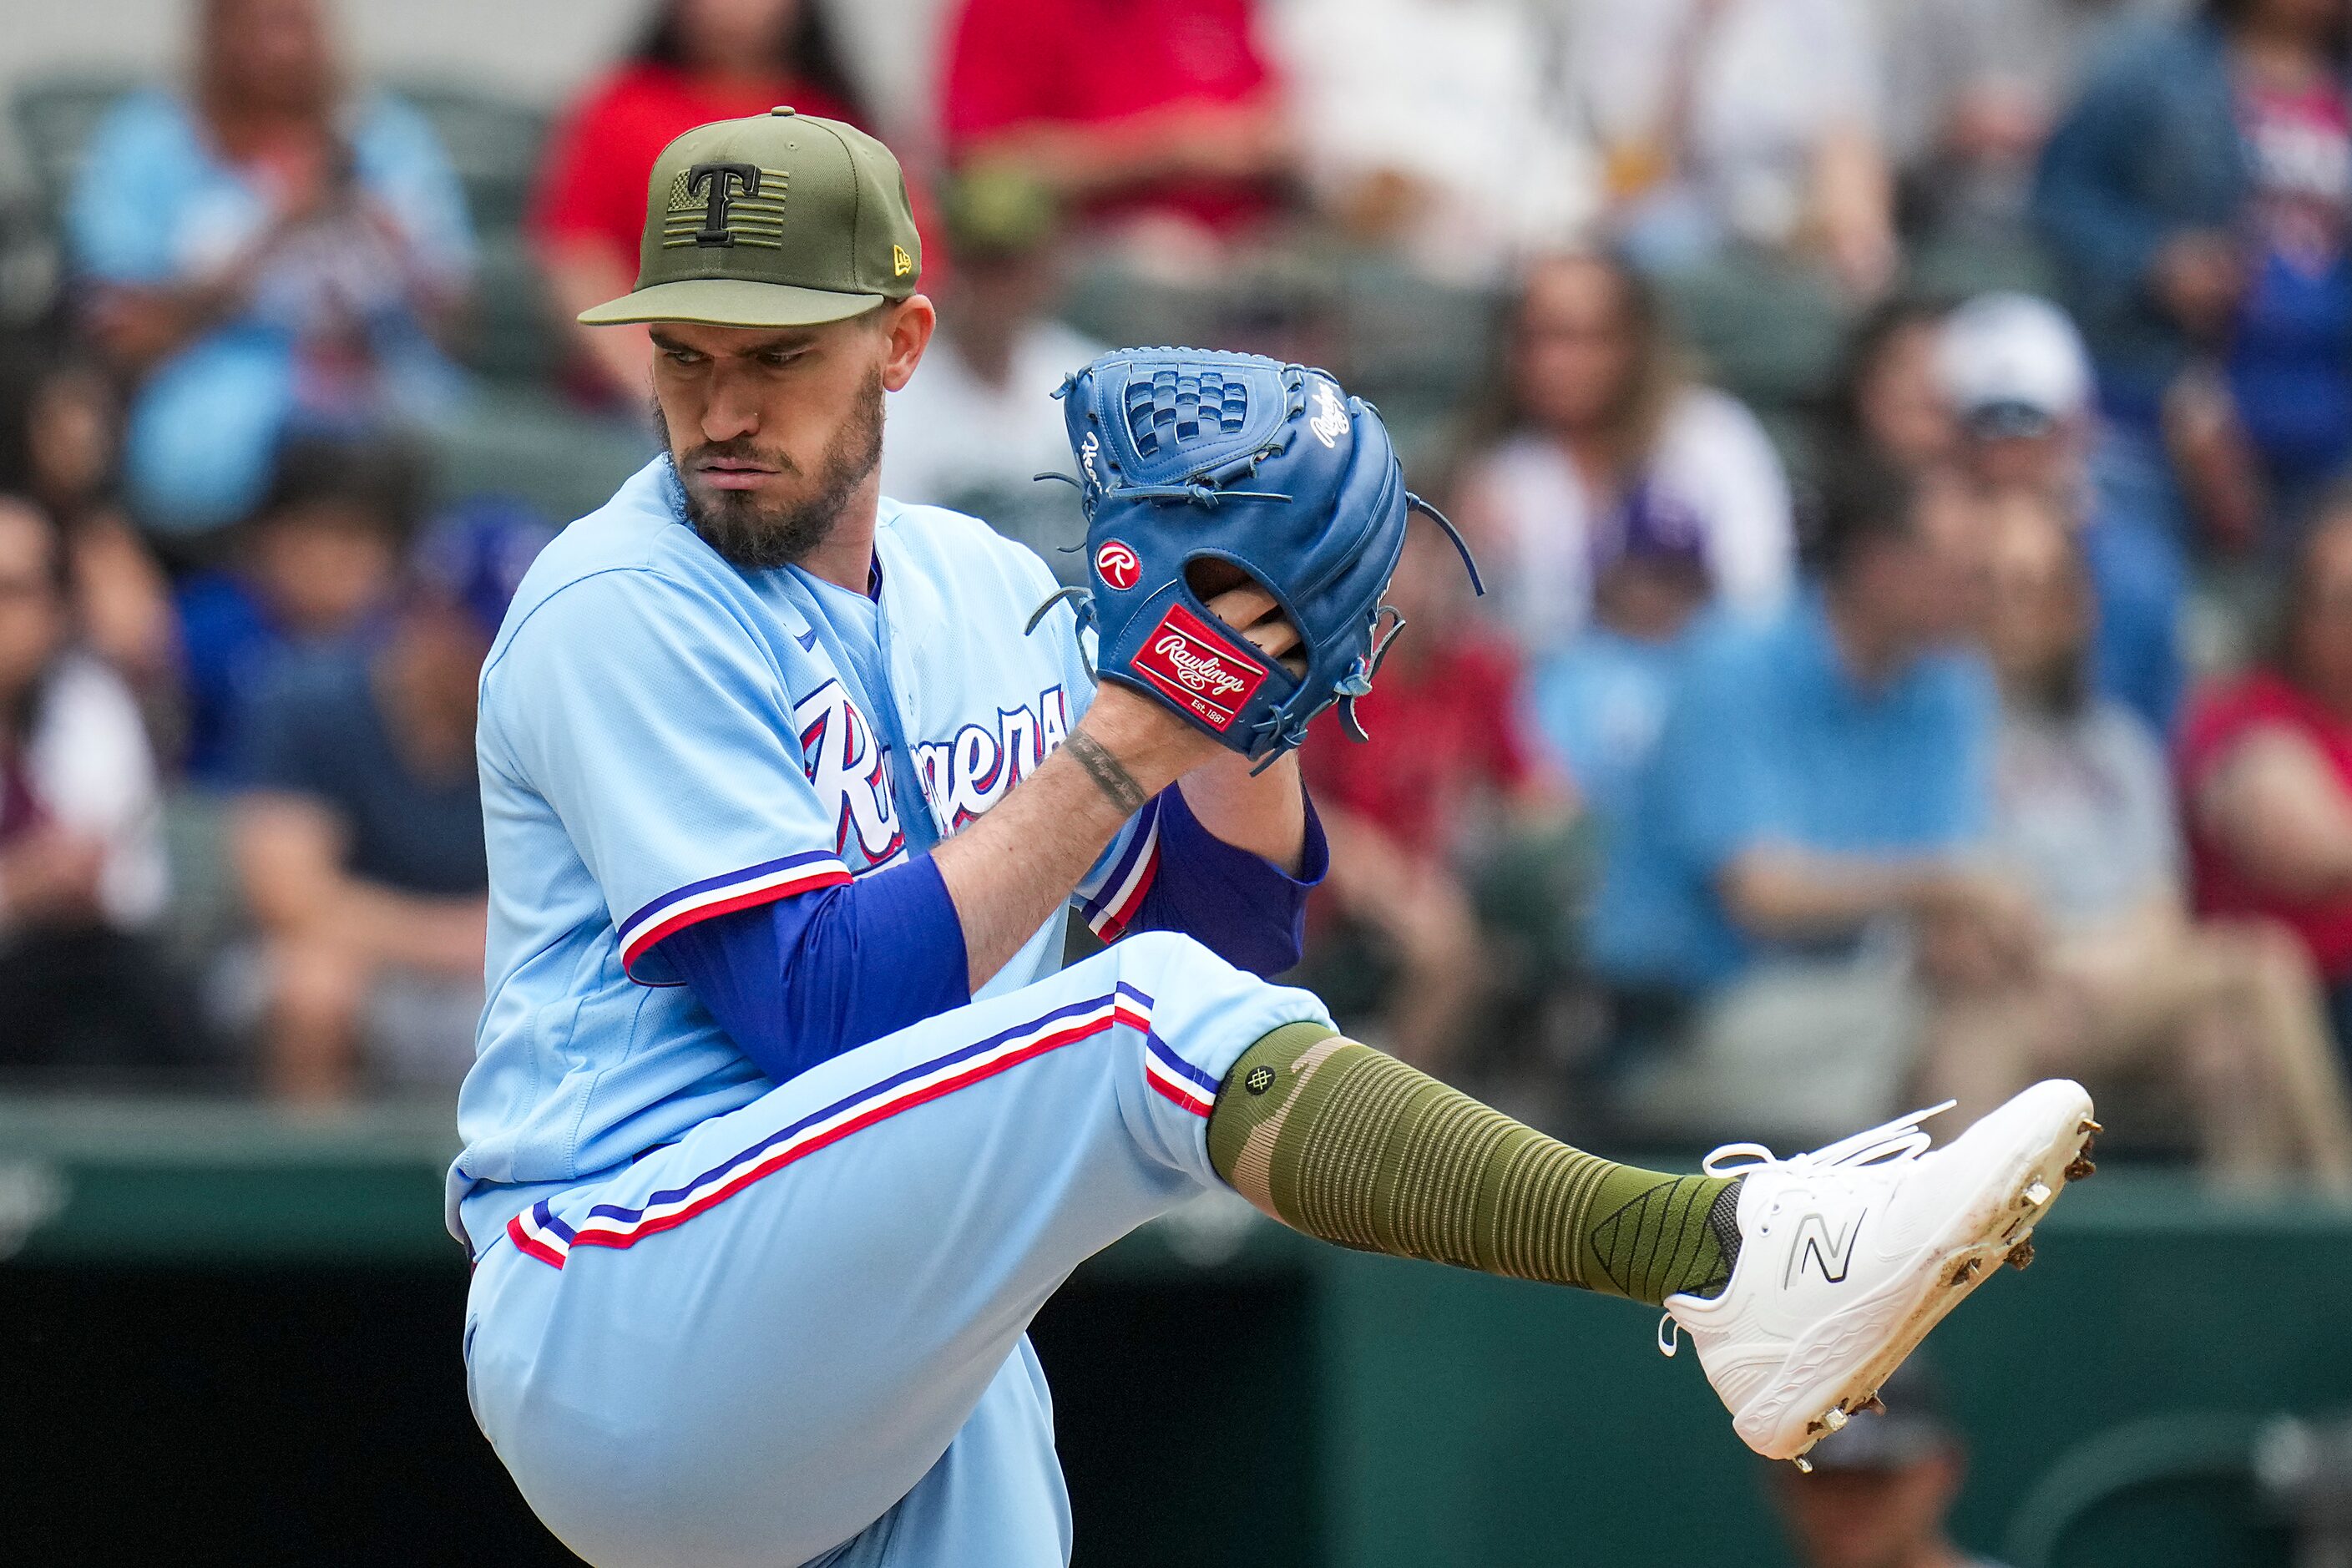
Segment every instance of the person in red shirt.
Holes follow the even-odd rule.
[[[2194,705],[2179,744],[2195,899],[2200,914],[2274,921],[2295,933],[2327,984],[2339,1049],[2352,1042],[2352,499],[2340,498],[2322,513],[2300,548],[2275,658],[2242,679],[2205,695]]]
[[[1267,215],[1295,161],[1275,81],[1253,36],[1255,0],[967,0],[951,30],[941,121],[951,162],[1011,161],[1097,220],[1144,226],[1163,239],[1176,227],[1227,237]]]
[[[1479,835],[1501,826],[1533,833],[1559,825],[1568,791],[1525,735],[1517,655],[1464,614],[1457,563],[1433,531],[1415,529],[1387,596],[1412,625],[1394,645],[1359,714],[1370,740],[1355,743],[1330,715],[1317,721],[1301,761],[1326,830],[1330,854],[1323,910],[1367,930],[1395,966],[1385,1005],[1391,1053],[1427,1070],[1443,1070],[1454,1058],[1493,976],[1462,864],[1475,854]]]
[[[635,277],[650,170],[663,147],[690,128],[715,121],[760,113],[778,104],[864,126],[866,111],[851,89],[816,0],[663,0],[633,55],[568,109],[548,148],[530,214],[530,232],[555,307],[574,347],[585,395],[634,407],[646,396],[650,346],[643,327],[582,329],[572,320],[579,311],[628,291]]]

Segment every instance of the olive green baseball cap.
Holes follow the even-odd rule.
[[[637,281],[631,293],[580,313],[578,321],[589,325],[673,321],[722,326],[783,327],[815,325],[847,318],[914,292],[921,274],[921,250],[900,165],[886,145],[849,125],[780,106],[766,114],[705,124],[685,133],[667,146],[652,168]]]

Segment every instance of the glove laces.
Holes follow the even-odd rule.
[[[1929,1150],[1934,1141],[1919,1123],[1957,1105],[1949,1100],[1918,1110],[1810,1152],[1780,1158],[1765,1144],[1743,1142],[1721,1145],[1702,1161],[1702,1170],[1708,1176],[1747,1175],[1774,1167],[1801,1173],[1840,1167],[1858,1168],[1912,1160]],[[1675,1357],[1679,1345],[1679,1324],[1671,1311],[1662,1314],[1656,1341],[1661,1354]]]

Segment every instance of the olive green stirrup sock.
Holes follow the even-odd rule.
[[[1207,1131],[1213,1166],[1257,1206],[1291,1227],[1344,1247],[1582,1288],[1661,1306],[1670,1293],[1716,1294],[1726,1282],[1738,1250],[1737,1177],[1675,1176],[1617,1164],[1559,1143],[1393,1058],[1309,1023],[1269,1033],[1242,1055],[1221,1085]]]

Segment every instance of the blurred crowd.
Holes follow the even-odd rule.
[[[635,47],[553,113],[472,87],[368,80],[344,49],[331,0],[190,0],[184,68],[167,80],[24,79],[0,124],[0,1062],[8,1082],[231,1084],[301,1100],[446,1089],[469,1058],[486,894],[471,738],[475,670],[538,544],[652,452],[642,330],[581,331],[571,313],[628,287],[655,154],[688,126],[788,102],[883,134],[908,165],[942,331],[887,423],[885,490],[973,512],[1079,577],[1066,453],[1052,388],[1106,342],[1185,341],[1324,363],[1390,414],[1415,479],[1475,542],[1491,591],[1474,600],[1416,537],[1391,595],[1411,625],[1364,709],[1369,744],[1318,731],[1304,759],[1334,850],[1304,974],[1362,1036],[1564,1131],[1673,1147],[1731,1132],[1801,1143],[1948,1097],[1969,1114],[2051,1073],[2091,1080],[2128,1146],[2245,1186],[2352,1184],[2352,5],[2312,0],[649,0]]]

